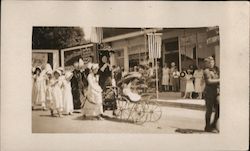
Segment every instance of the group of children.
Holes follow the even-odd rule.
[[[63,68],[59,68],[53,71],[51,67],[48,63],[45,67],[40,67],[38,66],[34,68],[33,72],[32,81],[33,79],[32,90],[32,109],[34,109],[36,105],[41,105],[43,109],[44,110],[48,109],[51,111],[51,115],[54,116],[55,110],[60,118],[61,114],[69,115],[73,114],[73,99],[71,89],[71,85],[70,81],[73,75],[72,72],[64,72]]]

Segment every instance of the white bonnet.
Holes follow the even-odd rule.
[[[92,64],[92,69],[98,69],[99,68],[99,64]]]
[[[68,70],[65,74],[65,78],[67,79],[71,79],[73,75],[73,73],[69,71]]]

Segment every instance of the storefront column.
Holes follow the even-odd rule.
[[[126,45],[123,49],[124,51],[124,69],[127,73],[129,70],[129,61],[128,48]]]

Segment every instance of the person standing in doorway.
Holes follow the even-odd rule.
[[[188,99],[189,98],[192,99],[192,93],[194,92],[194,88],[193,79],[192,70],[188,69],[187,72],[186,77],[185,75],[186,81],[186,87],[184,97],[183,96],[184,99],[188,97],[186,96],[189,95]]]
[[[198,68],[199,69],[195,70],[193,77],[194,75],[195,80],[194,85],[195,83],[195,92],[198,93],[198,99],[202,99],[202,94],[204,90],[205,85],[204,78],[204,74],[202,68],[198,66]]]
[[[169,91],[169,78],[170,74],[169,76],[170,70],[167,65],[167,63],[165,63],[163,68],[162,69],[162,83],[163,91]]]
[[[169,86],[171,90],[172,92],[173,90],[173,82],[174,80],[173,73],[176,67],[175,64],[175,62],[173,62],[171,63],[170,74],[170,81]]]
[[[204,73],[205,85],[206,83],[204,94],[206,105],[205,122],[206,124],[204,130],[208,132],[210,132],[214,131],[218,132],[217,122],[219,118],[219,100],[217,99],[218,97],[218,92],[220,80],[219,79],[219,70],[215,65],[215,63],[213,57],[209,57],[205,59],[206,67],[205,71],[204,69]],[[211,117],[213,109],[214,109],[215,113],[214,119],[211,123]]]
[[[180,81],[179,83],[180,78],[179,80],[180,74],[180,73],[176,67],[175,66],[173,73],[172,77],[173,75],[173,91],[175,92],[179,92],[179,87],[180,83],[179,85]]]

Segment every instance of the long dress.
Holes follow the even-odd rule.
[[[172,86],[173,86],[174,80],[173,73],[175,68],[173,67],[171,67],[170,70],[170,80],[169,85]]]
[[[73,103],[74,109],[79,109],[81,108],[81,104],[82,100],[80,99],[84,98],[83,95],[83,87],[84,89],[83,80],[82,73],[80,71],[75,69],[73,72],[73,76],[71,80],[72,93],[73,97]]]
[[[47,79],[46,87],[47,85],[46,92],[46,102],[47,106],[49,109],[53,109],[53,99],[52,95],[53,97],[52,92],[52,85],[53,79]]]
[[[62,87],[62,81],[59,79],[54,79],[52,83],[52,96],[53,104],[53,108],[59,111],[62,111],[63,107],[63,99],[61,85]]]
[[[71,85],[70,81],[64,80],[63,83],[64,88],[63,91],[63,98],[64,102],[63,100],[64,105],[63,106],[63,110],[65,114],[68,114],[73,112],[73,98],[71,90]]]
[[[162,85],[169,85],[169,75],[170,69],[168,68],[163,68],[162,71]]]
[[[188,74],[186,76],[186,92],[194,92],[194,87],[193,82],[191,78],[192,78],[192,75]]]
[[[103,113],[102,96],[102,90],[98,82],[98,80],[96,76],[95,77],[93,73],[90,73],[87,78],[88,82],[88,88],[86,93],[87,98],[83,107],[82,113],[86,116],[97,116]]]
[[[203,78],[203,70],[197,70],[194,72],[195,82],[195,92],[200,93],[204,91],[205,86],[205,82]]]
[[[36,105],[41,105],[45,107],[45,101],[46,97],[45,99],[46,89],[46,82],[44,76],[40,74],[38,77],[38,75],[34,75],[33,78],[33,87],[32,98],[33,106]]]

